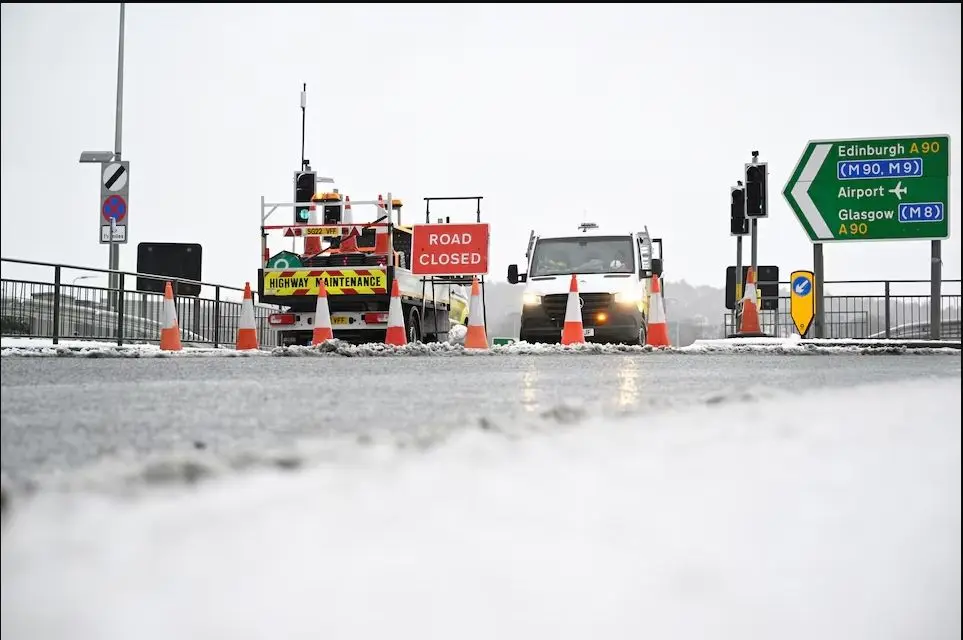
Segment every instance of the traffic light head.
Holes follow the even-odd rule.
[[[747,164],[745,169],[746,187],[745,197],[746,205],[746,216],[752,218],[760,218],[767,217],[767,163]]]
[[[312,198],[315,194],[316,182],[316,173],[312,171],[302,171],[296,173],[295,180],[295,210],[294,221],[298,224],[305,224],[310,221],[311,209],[307,203],[311,202]]]
[[[741,187],[731,187],[731,218],[740,218],[745,217],[745,190]]]
[[[740,236],[749,234],[749,222],[745,215],[745,191],[743,187],[731,187],[731,194],[730,221],[730,235]]]

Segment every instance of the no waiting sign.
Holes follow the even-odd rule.
[[[419,224],[413,226],[412,253],[411,272],[416,275],[448,275],[452,276],[483,275],[488,274],[489,248],[489,223],[469,223],[467,224]]]

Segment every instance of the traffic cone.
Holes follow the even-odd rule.
[[[342,215],[342,224],[349,224],[353,223],[353,213],[350,200],[350,196],[345,195],[345,202]]]
[[[585,343],[577,281],[575,274],[571,274],[570,291],[568,296],[564,324],[561,336],[561,344],[565,345]]]
[[[357,242],[360,234],[356,227],[348,227],[347,234],[342,229],[342,235],[338,249],[342,253],[358,252],[359,248]],[[350,200],[350,196],[345,196],[345,203],[342,221],[342,225],[348,225],[352,222],[353,217]]]
[[[667,322],[663,297],[661,293],[660,277],[653,273],[648,308],[648,320],[646,344],[654,347],[670,347],[671,343],[668,335]]]
[[[397,346],[405,346],[407,343],[407,339],[402,311],[398,283],[398,279],[393,279],[391,295],[389,306],[388,321],[388,326],[386,330],[385,344]]]
[[[169,281],[165,284],[163,314],[164,312],[164,322],[160,332],[160,349],[167,351],[180,351],[182,348],[180,337],[180,331],[177,319],[171,282]]]
[[[304,240],[304,256],[314,256],[322,252],[322,238],[319,236],[306,236]],[[309,208],[309,222],[312,224],[318,224],[318,220],[316,214],[317,207],[313,204]],[[319,197],[316,193],[311,199],[312,204]]]
[[[326,290],[323,279],[319,278],[318,285],[319,289],[317,299],[316,310],[312,340],[312,345],[318,345],[329,339],[333,339],[333,333]]]
[[[480,286],[477,277],[473,277],[467,331],[464,342],[464,347],[470,349],[488,349],[488,341],[483,319],[483,313],[480,295]]]
[[[252,293],[249,282],[246,282],[242,304],[236,340],[236,350],[243,350],[258,349],[258,344]]]
[[[747,276],[744,293],[741,303],[741,318],[738,336],[763,336],[761,329],[757,304],[756,283],[756,276],[752,266],[747,269]]]

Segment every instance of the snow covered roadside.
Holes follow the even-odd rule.
[[[399,347],[377,343],[354,345],[336,339],[317,346],[266,347],[250,351],[237,351],[230,347],[212,348],[185,345],[181,352],[161,351],[157,345],[147,344],[118,346],[114,343],[63,339],[56,347],[50,340],[22,338],[1,338],[0,353],[3,357],[79,357],[112,358],[227,357],[277,356],[282,357],[342,356],[349,357],[420,356],[508,356],[517,355],[663,353],[694,355],[746,353],[780,355],[828,355],[847,354],[880,355],[903,354],[961,356],[961,349],[935,345],[924,348],[909,346],[899,341],[873,340],[835,340],[829,341],[764,338],[742,338],[698,341],[685,347],[655,348],[648,346],[590,343],[574,345],[516,343],[494,346],[487,350],[465,349],[463,345],[466,331],[461,325],[454,327],[448,341],[428,344],[414,343]]]
[[[273,638],[658,638],[724,640],[842,638],[857,640],[959,637],[960,628],[960,383],[959,377],[786,395],[746,403],[734,402],[617,421],[593,420],[517,440],[489,432],[465,432],[428,451],[383,451],[287,473],[265,471],[219,477],[207,483],[123,499],[104,495],[45,493],[15,508],[4,530],[1,570],[4,637],[60,639]]]
[[[158,358],[181,357],[246,357],[271,354],[267,351],[237,351],[232,348],[195,347],[186,344],[181,352],[162,351],[157,344],[126,344],[120,347],[114,342],[79,340],[59,340],[56,346],[50,339],[2,337],[0,341],[0,357],[71,357],[94,358]]]

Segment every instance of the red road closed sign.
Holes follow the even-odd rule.
[[[411,272],[416,275],[483,275],[488,273],[489,243],[489,223],[471,223],[469,224],[419,224],[413,226],[412,255]]]

